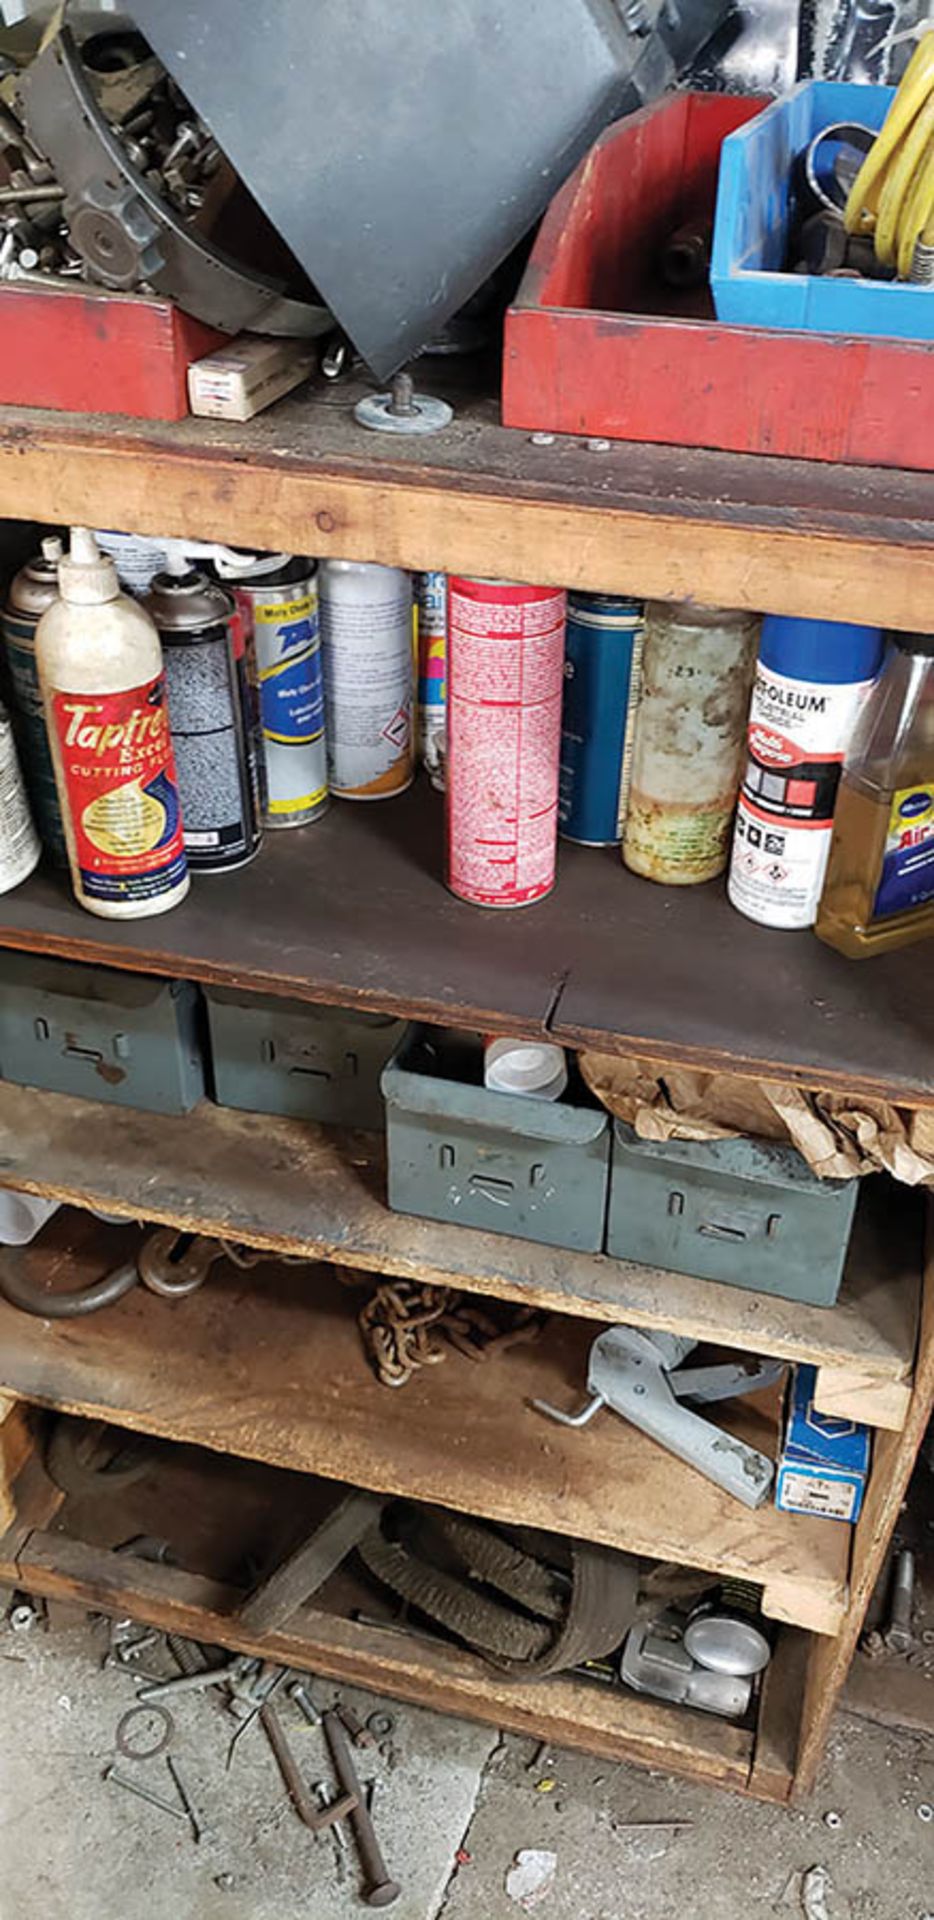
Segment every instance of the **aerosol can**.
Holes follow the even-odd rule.
[[[58,567],[64,551],[62,540],[54,535],[42,540],[41,550],[22,567],[11,582],[2,615],[2,632],[10,685],[11,715],[26,786],[40,836],[50,856],[59,866],[67,867],[68,859],[36,660],[36,633],[41,616],[58,597]]]
[[[163,913],[185,898],[189,884],[168,715],[162,653],[156,628],[144,610],[121,593],[114,564],[101,554],[89,529],[73,528],[70,552],[59,564],[59,598],[43,614],[36,633],[36,655],[74,889],[79,904],[100,917],[130,919]]]

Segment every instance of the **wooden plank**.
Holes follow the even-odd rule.
[[[30,1409],[10,1395],[0,1395],[0,1530],[5,1531],[15,1523],[17,1508],[14,1483],[33,1451],[33,1423]]]
[[[862,621],[869,605],[884,604],[890,625],[909,629],[925,625],[934,587],[934,489],[930,476],[621,443],[597,457],[573,439],[543,449],[498,426],[494,400],[478,401],[457,391],[458,370],[436,371],[435,388],[450,383],[458,417],[454,427],[431,443],[376,445],[353,422],[352,405],[364,389],[359,381],[283,403],[244,427],[196,420],[167,427],[7,410],[0,431],[0,512],[67,523],[77,520],[265,547],[512,578],[669,598],[693,597],[717,605]]]
[[[245,1627],[261,1633],[284,1627],[300,1606],[312,1598],[375,1524],[384,1503],[380,1496],[355,1491],[346,1496],[307,1538],[264,1576],[239,1607],[238,1618]]]
[[[367,1488],[442,1504],[495,1520],[539,1526],[651,1557],[738,1576],[762,1585],[765,1612],[820,1633],[836,1633],[845,1615],[849,1531],[766,1506],[753,1513],[609,1411],[580,1432],[550,1423],[529,1404],[537,1398],[568,1408],[580,1404],[593,1328],[583,1321],[555,1320],[534,1346],[514,1348],[482,1366],[454,1352],[395,1392],[378,1384],[364,1359],[355,1317],[359,1301],[327,1270],[301,1271],[271,1264],[249,1273],[218,1268],[198,1294],[173,1305],[138,1288],[92,1322],[42,1322],[0,1303],[0,1383],[28,1398],[137,1429]],[[719,1409],[724,1424],[774,1454],[776,1408],[764,1394]],[[100,1260],[86,1241],[83,1272]]]
[[[330,1259],[344,1267],[445,1285],[598,1320],[614,1319],[686,1334],[696,1339],[811,1364],[899,1389],[910,1380],[916,1341],[921,1268],[920,1215],[906,1195],[894,1216],[878,1183],[869,1183],[861,1204],[840,1298],[833,1311],[601,1256],[575,1254],[504,1236],[393,1214],[386,1208],[383,1147],[377,1138],[269,1116],[246,1114],[204,1103],[186,1117],[164,1117],[0,1083],[0,1182],[113,1212],[174,1225],[282,1253]]]
[[[337,805],[307,833],[270,835],[258,859],[235,874],[195,878],[189,899],[170,915],[128,922],[99,921],[75,905],[65,875],[44,869],[0,900],[0,945],[335,1004],[381,1010],[488,1031],[541,1033],[544,1027],[565,1043],[897,1099],[908,1106],[934,1104],[934,1012],[927,990],[927,956],[923,943],[857,967],[806,933],[777,932],[753,924],[729,907],[722,885],[665,889],[626,872],[617,853],[560,845],[558,887],[533,913],[479,913],[443,887],[443,802],[422,780],[389,806]]]
[[[809,1636],[791,1627],[785,1627],[778,1637],[769,1666],[763,1677],[753,1762],[748,1789],[753,1796],[771,1801],[786,1801],[792,1793],[800,1729],[801,1703],[811,1645]]]
[[[658,1767],[740,1789],[746,1785],[751,1754],[751,1734],[726,1722],[566,1677],[522,1684],[496,1675],[473,1656],[443,1644],[361,1626],[312,1607],[303,1608],[286,1631],[263,1634],[251,1631],[235,1614],[239,1594],[214,1580],[165,1566],[153,1566],[59,1535],[34,1534],[20,1557],[16,1575],[31,1593],[79,1602],[110,1613],[126,1613],[150,1626],[386,1693],[408,1703],[425,1705],[610,1759]]]
[[[871,1426],[899,1432],[906,1423],[911,1402],[912,1388],[909,1382],[887,1382],[872,1378],[861,1372],[820,1368],[816,1376],[814,1404],[818,1412],[837,1418],[854,1420]]]
[[[881,1570],[906,1491],[916,1456],[934,1409],[934,1209],[929,1201],[929,1244],[914,1390],[908,1418],[901,1433],[881,1433],[876,1437],[870,1482],[854,1538],[850,1604],[842,1630],[836,1637],[813,1644],[804,1701],[796,1791],[806,1793],[814,1782],[833,1714],[853,1660],[868,1605]]]

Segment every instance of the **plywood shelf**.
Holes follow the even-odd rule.
[[[883,606],[893,627],[924,627],[934,586],[934,476],[623,443],[594,454],[581,439],[560,436],[545,448],[498,424],[497,399],[462,390],[462,372],[433,362],[431,391],[447,392],[457,408],[453,426],[427,443],[369,435],[353,421],[353,405],[366,389],[359,381],[313,385],[244,426],[189,420],[171,426],[7,408],[0,415],[0,514],[219,540],[242,546],[295,551],[669,598],[693,597],[709,604],[861,621],[868,606]]]
[[[612,1319],[674,1331],[705,1341],[817,1366],[821,1396],[832,1396],[834,1412],[880,1425],[900,1428],[910,1399],[918,1321],[921,1260],[921,1211],[910,1196],[871,1182],[860,1209],[840,1299],[834,1309],[823,1309],[596,1255],[575,1254],[507,1237],[395,1214],[387,1209],[382,1142],[377,1138],[269,1116],[244,1114],[205,1102],[185,1118],[154,1115],[0,1083],[0,1183],[52,1194],[76,1205],[171,1224],[282,1253],[330,1259],[344,1267],[443,1284],[603,1322]]]
[[[377,1691],[403,1701],[456,1713],[554,1745],[671,1771],[782,1801],[792,1789],[793,1740],[774,1754],[772,1726],[783,1729],[784,1714],[769,1687],[763,1696],[758,1727],[739,1725],[566,1674],[538,1682],[518,1681],[495,1671],[451,1641],[397,1630],[358,1622],[349,1616],[356,1610],[381,1617],[385,1608],[380,1592],[344,1570],[279,1632],[257,1634],[236,1618],[243,1595],[233,1576],[247,1556],[261,1563],[285,1516],[306,1508],[315,1491],[296,1475],[188,1448],[159,1445],[153,1447],[152,1472],[142,1482],[110,1499],[55,1500],[35,1458],[14,1488],[20,1506],[16,1523],[0,1540],[0,1581],[42,1596],[134,1618],[159,1629]],[[113,1548],[140,1533],[169,1538],[179,1565],[153,1565]],[[788,1666],[808,1637],[784,1629],[774,1664],[779,1690],[790,1681]],[[764,1768],[755,1766],[761,1745]]]
[[[928,988],[929,955],[922,944],[860,966],[832,952],[809,933],[777,932],[754,925],[730,908],[721,881],[697,888],[661,888],[626,872],[617,853],[561,845],[557,886],[550,898],[528,913],[483,913],[453,898],[443,886],[443,804],[424,778],[399,799],[374,808],[337,802],[321,822],[295,833],[270,835],[257,860],[236,874],[197,877],[188,900],[167,916],[126,923],[97,920],[75,905],[66,876],[43,870],[0,900],[0,945],[128,969],[255,989],[311,1001],[381,1010],[484,1031],[550,1033],[569,1044],[889,1098],[911,1106],[934,1105],[934,1013]]]
[[[573,1408],[582,1397],[592,1326],[555,1318],[537,1343],[511,1350],[482,1366],[454,1353],[395,1392],[378,1384],[364,1358],[355,1319],[361,1298],[326,1268],[298,1269],[270,1263],[248,1272],[216,1268],[203,1289],[184,1302],[168,1303],[139,1288],[91,1321],[42,1322],[0,1302],[0,1386],[23,1398],[249,1459],[453,1507],[494,1520],[537,1526],[633,1552],[757,1582],[770,1616],[828,1635],[838,1631],[845,1613],[850,1534],[844,1526],[778,1512],[770,1503],[753,1513],[609,1411],[579,1433],[551,1424],[529,1404],[537,1398]],[[63,1285],[101,1271],[101,1231],[96,1221],[67,1216],[50,1224],[29,1255],[30,1271],[55,1271]],[[767,1452],[775,1452],[777,1400],[761,1394],[723,1408],[723,1421]]]

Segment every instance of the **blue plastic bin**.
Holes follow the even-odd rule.
[[[892,88],[813,80],[801,84],[724,140],[721,154],[710,281],[717,317],[728,324],[864,336],[885,336],[924,341],[934,339],[934,290],[902,283],[836,279],[782,272],[790,215],[792,162],[818,132],[836,122],[857,122],[876,130],[882,125],[895,92]]]

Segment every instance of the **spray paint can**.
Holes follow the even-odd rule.
[[[728,888],[729,901],[741,912],[758,923],[781,928],[807,928],[815,923],[830,849],[834,812],[844,756],[865,698],[877,678],[883,655],[883,636],[879,629],[826,621],[768,616],[764,619],[749,716],[746,765],[737,811]]]
[[[625,820],[631,769],[633,732],[641,679],[644,603],[624,596],[571,593],[568,598],[559,784],[559,832],[566,839],[588,846],[616,845],[620,841]]]
[[[262,838],[257,739],[242,620],[229,591],[197,568],[177,574],[157,573],[145,604],[158,630],[164,654],[171,730],[173,739],[187,859],[192,871],[219,872],[242,866],[254,857]]]
[[[59,565],[59,596],[42,615],[36,635],[36,652],[75,896],[87,911],[107,919],[136,919],[163,913],[183,901],[189,887],[166,698],[164,666],[158,633],[146,611],[120,592],[116,571],[87,528],[72,528],[70,550]]]
[[[532,904],[549,894],[555,879],[559,760],[566,611],[564,590],[454,577],[449,580],[447,790],[447,882],[453,893],[475,905],[513,908]]]
[[[432,785],[441,792],[445,787],[446,679],[447,580],[445,573],[430,571],[415,575],[418,640],[418,734],[419,756],[427,771]]]
[[[0,706],[0,893],[7,893],[25,880],[37,865],[41,852],[41,844],[33,822],[18,759],[12,724],[6,712]]]
[[[23,773],[35,820],[43,843],[56,864],[67,868],[68,858],[36,659],[35,636],[41,616],[58,597],[58,565],[64,549],[61,539],[52,536],[42,541],[40,554],[29,560],[11,582],[2,616],[2,632],[10,682],[12,718]]]
[[[379,565],[327,559],[318,569],[329,788],[345,799],[372,800],[390,797],[410,786],[413,776],[413,613],[411,576],[398,569]]]
[[[319,819],[328,807],[327,776],[316,562],[283,553],[262,558],[245,557],[240,565],[218,549],[214,561],[220,578],[232,588],[252,650],[259,692],[260,721],[266,780],[264,803],[266,825],[275,829],[302,826]]]

